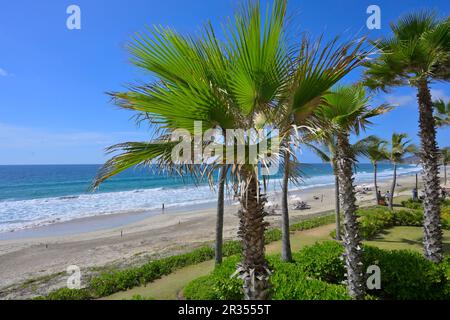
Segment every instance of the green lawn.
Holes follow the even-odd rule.
[[[146,298],[150,297],[159,300],[164,300],[177,299],[179,293],[188,283],[194,279],[207,274],[213,270],[214,262],[211,260],[196,265],[185,267],[144,286],[134,288],[127,291],[117,293],[102,299],[114,300],[131,299],[134,295],[139,295]],[[422,228],[418,227],[395,227],[385,231],[375,239],[370,241],[365,241],[365,243],[385,249],[407,249],[422,252]],[[311,245],[318,241],[330,240],[329,233],[335,228],[334,223],[309,230],[296,232],[291,235],[291,246],[293,251],[297,251],[306,245]],[[266,249],[268,254],[275,254],[280,252],[281,248],[281,240],[267,245]],[[450,231],[444,231],[444,246],[446,254],[450,254]]]
[[[385,231],[374,239],[369,241],[365,241],[365,243],[385,249],[407,249],[416,251],[421,253],[423,250],[422,237],[423,239],[423,229],[420,227],[416,227],[400,226],[391,228]],[[450,254],[450,230],[444,230],[443,233],[444,250],[446,254]]]

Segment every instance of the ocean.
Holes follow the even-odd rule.
[[[212,206],[216,200],[216,195],[206,182],[196,185],[192,180],[152,173],[149,169],[139,168],[129,170],[107,181],[95,192],[89,192],[89,186],[101,165],[9,165],[0,167],[0,232],[6,232],[19,230],[87,217],[128,212],[143,212],[161,208],[162,204],[167,208],[211,203]],[[331,185],[335,182],[329,164],[304,164],[300,167],[304,175],[301,185],[291,186],[291,190]],[[356,171],[356,183],[371,183],[373,178],[373,168],[371,164],[358,164]],[[380,180],[392,178],[392,167],[388,164],[379,164],[379,176]],[[398,170],[398,175],[409,175],[419,172],[421,168],[414,165],[401,165]],[[280,190],[280,176],[274,176],[270,181],[268,186],[269,192]]]

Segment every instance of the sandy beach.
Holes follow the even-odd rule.
[[[206,205],[176,210],[165,210],[163,214],[154,215],[136,214],[88,218],[25,231],[21,233],[2,234],[0,238],[0,299],[27,298],[42,294],[65,285],[67,277],[66,268],[70,265],[80,266],[84,282],[91,276],[108,267],[121,267],[140,264],[149,259],[171,255],[186,251],[214,240],[215,220],[215,206]],[[328,186],[291,192],[290,197],[297,196],[311,205],[311,209],[302,211],[290,210],[291,222],[334,209],[334,186]],[[224,239],[235,239],[238,225],[237,206],[227,201],[228,205],[225,210],[224,227]],[[395,195],[410,195],[415,181],[415,176],[399,177]],[[373,190],[365,194],[358,194],[357,198],[360,206],[374,204],[375,195]],[[279,226],[280,221],[279,210],[266,218],[272,226]],[[389,187],[391,181],[380,181],[379,185],[383,194]],[[268,199],[274,203],[279,202],[279,194],[272,194]]]

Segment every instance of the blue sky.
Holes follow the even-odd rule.
[[[106,159],[103,151],[106,146],[118,142],[148,139],[149,133],[144,127],[138,129],[130,118],[132,113],[118,109],[111,104],[105,92],[121,90],[128,83],[152,80],[145,73],[130,64],[124,46],[134,32],[143,30],[146,25],[158,25],[169,26],[183,33],[194,33],[209,20],[217,27],[238,8],[239,0],[197,0],[193,1],[171,0],[94,0],[51,0],[33,1],[15,0],[1,3],[0,15],[0,164],[56,164],[101,163]],[[310,0],[300,1],[290,0],[289,12],[293,14],[293,24],[302,32],[306,31],[314,37],[323,33],[328,36],[342,35],[346,37],[367,33],[372,39],[389,33],[388,24],[403,14],[418,9],[433,8],[443,15],[450,14],[449,1],[366,1],[362,0],[328,1]],[[415,92],[410,88],[397,88],[388,95],[378,94],[373,102],[388,102],[400,105],[395,110],[376,119],[374,127],[366,133],[388,138],[392,131],[405,132],[417,143],[417,127],[418,119]],[[382,21],[381,30],[370,31],[365,27],[367,17],[366,8],[373,3],[381,7]],[[76,3],[81,9],[81,30],[68,30],[66,26],[66,7]],[[432,84],[433,98],[450,98],[449,84]],[[438,132],[438,141],[441,146],[449,145],[450,129],[445,129]],[[319,162],[317,158],[306,150],[302,158],[304,162]],[[355,81],[359,75],[359,70],[346,78],[347,82]]]

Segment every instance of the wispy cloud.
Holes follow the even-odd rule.
[[[398,96],[390,95],[386,97],[386,99],[387,103],[394,106],[405,106],[409,105],[415,101],[415,97],[412,95],[402,95]]]
[[[433,100],[437,100],[441,99],[445,101],[446,101],[450,100],[450,98],[444,90],[435,89],[431,89],[430,92]]]
[[[11,149],[18,149],[38,147],[52,148],[71,147],[96,146],[100,148],[128,139],[133,140],[145,140],[145,135],[141,132],[83,132],[79,131],[71,132],[53,132],[43,129],[28,127],[24,127],[0,123],[0,149],[10,148]]]
[[[0,68],[0,76],[1,76],[5,77],[9,75],[7,71],[4,69]]]
[[[125,132],[127,131],[97,132],[74,131],[62,130],[58,131],[46,129],[22,126],[0,123],[0,147],[1,153],[0,164],[61,164],[94,163],[103,163],[107,158],[104,151],[106,147],[124,141],[148,141],[150,136],[148,132],[137,131]]]

